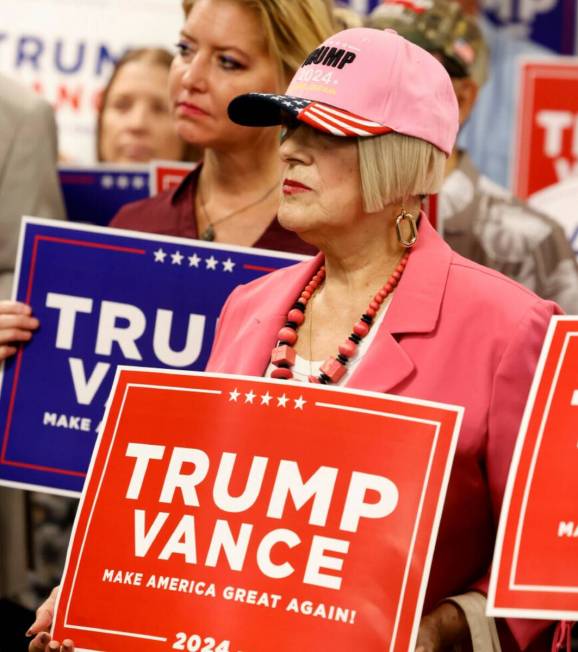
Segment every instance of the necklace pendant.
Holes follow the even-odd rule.
[[[215,240],[215,232],[212,224],[209,224],[207,228],[200,234],[200,239],[204,241],[211,241],[211,242]]]

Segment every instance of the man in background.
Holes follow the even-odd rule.
[[[10,78],[0,74],[0,301],[10,298],[21,219],[23,215],[64,219],[65,213],[56,167],[57,159],[57,135],[53,112],[49,104]],[[25,497],[23,491],[0,487],[0,621],[4,623],[3,641],[7,648],[14,651],[25,649],[23,636],[16,638],[15,632],[24,632],[31,615],[11,599],[19,600],[28,587],[27,577],[28,563],[28,527],[26,523]]]
[[[558,223],[513,197],[510,192],[481,175],[466,151],[456,147],[447,162],[445,182],[438,197],[438,218],[446,241],[461,255],[501,272],[521,283],[544,298],[554,300],[568,313],[578,313],[578,270],[575,257],[563,230]],[[368,27],[391,28],[436,56],[450,74],[459,105],[461,126],[465,124],[476,102],[478,92],[487,78],[489,53],[475,18],[466,14],[457,0],[388,0],[374,10],[368,19]]]
[[[53,111],[48,103],[10,78],[0,74],[0,300],[8,298],[11,293],[12,281],[21,217],[27,215],[64,219],[65,211],[56,169],[57,155],[57,135]]]

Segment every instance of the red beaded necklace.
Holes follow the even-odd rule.
[[[337,383],[343,377],[347,370],[347,364],[354,355],[361,340],[368,334],[378,310],[386,298],[396,287],[406,266],[409,255],[408,250],[402,258],[396,268],[382,288],[378,290],[358,322],[354,324],[352,333],[338,348],[338,355],[327,359],[321,366],[319,376],[309,376],[309,382],[315,382],[324,384]],[[288,314],[286,323],[279,331],[277,344],[272,352],[271,363],[276,367],[271,374],[271,378],[284,379],[291,379],[293,375],[291,368],[295,364],[296,353],[293,347],[298,338],[297,330],[304,322],[306,305],[325,278],[325,267],[321,266],[306,286],[297,301],[292,307]]]

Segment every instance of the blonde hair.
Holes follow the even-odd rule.
[[[435,146],[421,139],[396,133],[390,133],[373,137],[358,138],[359,163],[363,204],[364,210],[369,213],[380,211],[387,205],[398,202],[402,203],[412,197],[433,194],[439,191],[444,178],[446,155]]]
[[[242,6],[246,7],[256,14],[261,22],[266,43],[270,54],[278,63],[281,74],[287,83],[310,53],[337,30],[330,8],[332,4],[329,0],[232,0]],[[197,0],[183,0],[182,5],[186,17]]]

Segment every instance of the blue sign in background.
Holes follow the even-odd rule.
[[[94,166],[59,166],[59,176],[65,204],[68,220],[75,222],[82,222],[100,225],[108,225],[119,209],[127,203],[149,197],[149,172],[147,166],[129,166],[122,168],[116,166],[96,165]]]
[[[576,0],[554,0],[550,5],[531,0],[483,0],[481,4],[488,19],[495,25],[500,26],[515,25],[526,26],[528,39],[560,54],[571,55],[576,53],[576,21],[577,13]]]
[[[30,342],[6,363],[0,394],[0,481],[44,488],[57,492],[80,492],[118,363],[202,371],[208,360],[217,319],[225,299],[236,286],[250,281],[270,271],[299,261],[299,256],[157,236],[148,236],[96,227],[70,227],[31,218],[25,222],[16,298],[30,304],[41,325]],[[73,368],[77,379],[77,389],[73,381]]]

